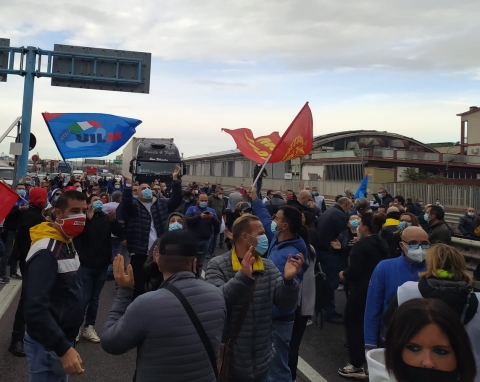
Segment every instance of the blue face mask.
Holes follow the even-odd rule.
[[[312,195],[315,196],[319,195],[318,194],[318,192],[316,191],[312,191]]]
[[[310,208],[311,204],[311,201],[309,201],[305,204],[303,205],[307,208]]]
[[[60,195],[55,195],[53,199],[54,203],[55,202],[58,200],[59,196]]]
[[[382,193],[378,193],[377,195],[381,200],[383,198],[383,194]]]
[[[17,190],[17,194],[22,198],[24,198],[26,195],[26,191],[22,189],[18,189],[20,190]]]
[[[349,216],[352,214],[352,211],[345,211],[345,213],[348,217]]]
[[[359,224],[359,220],[357,219],[353,219],[355,220],[350,220],[350,226],[353,228],[357,228]]]
[[[277,223],[274,221],[272,221],[271,224],[271,231],[275,236],[279,236],[277,235],[282,231],[278,231],[277,228]]]
[[[423,202],[418,202],[418,205],[423,206]]]
[[[142,190],[142,197],[145,199],[152,199],[153,195],[152,190],[148,188]]]
[[[424,215],[424,220],[427,222],[429,222],[429,215],[430,214],[426,213]]]
[[[406,228],[407,227],[413,226],[412,225],[412,223],[410,222],[401,221],[399,225],[398,224],[398,228],[402,230]]]
[[[176,222],[169,224],[169,231],[177,230],[182,229],[183,229],[183,225],[177,222]]]
[[[26,185],[30,185],[31,183],[31,181],[27,180],[25,182]]]
[[[133,195],[134,200],[135,199],[138,199],[138,195]]]
[[[345,193],[344,192],[343,197],[346,197],[348,195]]]
[[[255,248],[256,251],[262,255],[263,255],[267,252],[269,244],[267,236],[264,233],[263,235],[257,236],[257,245]]]
[[[103,203],[99,200],[95,200],[97,201],[93,202],[93,206],[94,210],[102,210],[103,206]]]
[[[199,207],[202,208],[206,208],[208,203],[209,202],[201,201],[203,202],[199,202]]]
[[[190,201],[190,199],[184,199],[185,204],[186,203],[189,203]]]

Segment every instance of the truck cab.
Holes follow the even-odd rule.
[[[182,167],[181,158],[177,146],[173,143],[173,139],[160,140],[156,139],[151,141],[144,140],[138,144],[135,157],[130,162],[129,171],[132,175],[133,181],[137,181],[141,184],[144,183],[151,184],[155,179],[165,183],[170,190],[173,179],[173,173],[177,167]]]

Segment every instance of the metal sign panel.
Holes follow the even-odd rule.
[[[105,165],[106,161],[105,160],[91,159],[85,159],[84,162],[87,165]]]
[[[9,57],[9,53],[4,51],[0,51],[0,69],[8,69]],[[0,38],[0,47],[10,47],[10,39],[4,38]],[[0,74],[0,82],[6,82],[7,80],[7,74]]]
[[[51,84],[53,86],[116,91],[149,94],[151,63],[151,53],[74,46],[55,44],[54,51],[66,53],[74,55],[69,57],[53,56],[52,75],[76,75],[76,79],[60,78],[52,77]],[[88,77],[84,81],[77,76],[83,76]],[[133,83],[127,83],[122,81],[130,81]],[[75,58],[75,54],[81,55]]]

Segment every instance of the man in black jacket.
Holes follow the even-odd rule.
[[[94,328],[98,309],[99,297],[107,277],[107,270],[112,258],[112,243],[111,238],[112,234],[118,237],[122,237],[123,233],[122,225],[115,219],[116,211],[110,211],[106,215],[102,210],[103,204],[99,196],[93,194],[87,201],[88,206],[87,217],[85,228],[82,233],[75,238],[74,243],[78,253],[81,265],[79,271],[82,282],[83,296],[83,300],[86,311],[85,327],[81,336],[93,343],[99,343],[100,339],[97,334]],[[80,339],[80,332],[76,339],[77,343]]]
[[[320,237],[319,246],[320,251],[317,255],[317,259],[321,264],[323,271],[326,275],[332,290],[337,290],[340,281],[339,273],[342,269],[341,257],[335,253],[331,243],[339,237],[340,233],[347,229],[347,219],[351,212],[353,203],[348,197],[341,197],[334,206],[321,215],[318,220],[317,229]],[[335,311],[334,297],[325,310],[325,320],[329,322],[338,323],[343,323],[342,315]]]
[[[473,238],[475,237],[475,230],[480,224],[479,217],[477,216],[473,207],[469,207],[465,215],[459,218],[458,228],[461,233],[466,237]]]
[[[31,245],[30,230],[33,227],[45,221],[42,211],[47,201],[47,192],[45,189],[36,187],[30,191],[30,203],[28,209],[21,214],[19,227],[16,233],[15,240],[15,249],[18,255],[21,274],[25,276],[25,266],[27,255]],[[25,357],[24,345],[23,340],[25,335],[24,302],[24,296],[22,292],[17,308],[13,328],[11,343],[8,349],[9,352],[18,357]]]
[[[185,216],[187,224],[187,229],[195,235],[198,241],[198,251],[196,268],[197,267],[196,277],[200,279],[203,266],[203,264],[208,252],[210,243],[210,239],[213,233],[219,231],[220,225],[220,221],[216,214],[215,210],[207,206],[208,202],[208,197],[204,192],[198,196],[198,205],[189,207]]]
[[[263,168],[256,184],[257,194],[259,199],[262,199],[261,192],[262,184],[263,182],[263,178],[265,178],[268,176],[267,169]],[[261,169],[262,169],[262,165],[257,163],[254,169],[253,180],[254,182],[255,180],[259,174]]]
[[[385,188],[379,188],[378,193],[379,194],[371,194],[379,205],[388,205],[395,200],[394,199],[388,192]]]
[[[422,199],[417,199],[417,203],[415,204],[413,204],[413,199],[411,198],[406,198],[406,202],[404,207],[405,207],[407,212],[412,213],[416,216],[418,216],[422,214],[423,212],[423,203]],[[420,202],[421,204],[421,205],[419,204]]]
[[[145,283],[143,270],[148,251],[152,246],[155,240],[164,234],[167,220],[170,213],[175,211],[181,204],[182,200],[182,192],[181,181],[177,179],[180,173],[180,168],[177,168],[173,174],[171,198],[159,198],[153,203],[153,194],[148,184],[140,184],[137,191],[137,199],[134,199],[132,193],[132,179],[124,174],[125,182],[125,186],[123,189],[122,206],[126,227],[125,234],[127,242],[127,248],[131,255],[130,261],[134,272],[135,281],[134,294],[134,298],[141,294],[145,293]]]
[[[77,191],[69,191],[61,195],[57,201],[55,209],[55,223],[44,222],[30,229],[32,244],[27,256],[23,291],[25,298],[24,307],[26,326],[24,344],[32,380],[67,381],[66,374],[74,375],[83,374],[82,361],[74,346],[75,337],[83,320],[84,309],[81,282],[78,271],[80,265],[77,253],[72,243],[72,239],[82,232],[85,223],[87,207],[84,195]]]
[[[287,204],[287,203],[283,198],[281,191],[277,191],[273,193],[272,198],[264,203],[268,211],[271,216],[275,215],[277,213],[280,206]]]

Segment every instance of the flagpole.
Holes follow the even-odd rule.
[[[252,186],[255,187],[255,186],[261,175],[262,174],[265,167],[271,157],[273,153],[270,153],[265,162],[263,164],[257,176],[254,181]]]

